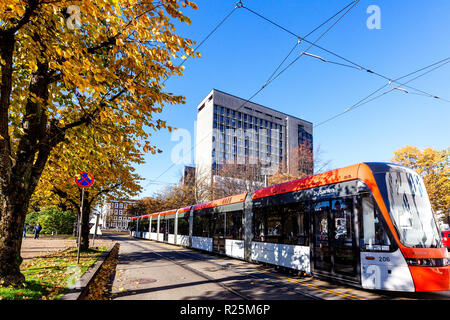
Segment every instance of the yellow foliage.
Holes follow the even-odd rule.
[[[442,150],[435,150],[432,148],[424,148],[422,151],[416,147],[412,146],[406,146],[394,152],[394,156],[392,162],[406,166],[416,171],[423,178],[434,212],[441,212],[448,215],[450,212],[450,167],[449,163],[450,159],[450,148]]]
[[[0,133],[1,139],[9,139],[9,149],[0,150],[14,164],[17,159],[31,159],[31,166],[37,164],[41,154],[51,151],[43,171],[34,169],[32,179],[40,179],[34,194],[34,200],[53,203],[58,201],[50,191],[50,186],[57,186],[74,195],[79,191],[73,182],[74,175],[82,169],[94,174],[96,182],[91,190],[98,191],[121,183],[114,196],[132,195],[139,191],[139,177],[134,173],[133,165],[143,161],[142,152],[160,152],[148,140],[149,134],[145,129],[173,128],[154,116],[154,112],[161,112],[164,105],[184,103],[184,96],[164,92],[163,82],[172,75],[182,75],[182,69],[172,59],[196,57],[191,46],[195,42],[176,35],[174,21],[190,23],[190,19],[180,11],[182,3],[196,10],[197,5],[188,1],[145,1],[123,0],[33,1],[1,0],[0,5],[0,36],[15,28],[13,43],[13,58],[9,61],[2,56],[0,63],[1,73],[10,63],[14,71],[11,76],[11,92],[9,102],[2,111],[8,119],[7,133]],[[35,94],[31,89],[32,79],[45,79]],[[24,128],[25,119],[31,119],[32,128]],[[10,176],[5,167],[2,176]],[[31,153],[23,157],[23,151]]]

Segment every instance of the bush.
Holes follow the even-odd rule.
[[[45,208],[38,212],[33,212],[28,214],[26,218],[26,222],[28,225],[27,231],[32,231],[37,222],[41,223],[42,228],[41,233],[48,234],[54,233],[55,234],[71,234],[73,230],[73,226],[75,222],[76,218],[75,214],[71,211],[61,211],[55,208]]]
[[[33,227],[35,226],[38,221],[38,220],[40,213],[41,212],[34,211],[29,213],[28,213],[26,217],[25,222],[27,225],[27,233],[31,233],[33,231]]]

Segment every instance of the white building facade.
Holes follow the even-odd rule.
[[[110,228],[126,230],[128,228],[128,224],[131,219],[131,217],[124,216],[124,212],[127,206],[131,205],[136,201],[132,200],[112,200],[104,202],[101,208],[101,218],[103,222],[105,228]]]

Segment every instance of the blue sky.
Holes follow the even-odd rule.
[[[320,40],[317,44],[367,68],[393,79],[450,56],[449,26],[450,1],[446,0],[419,1],[362,0]],[[185,77],[171,77],[166,83],[166,90],[186,97],[186,105],[166,106],[160,117],[172,126],[188,130],[191,134],[193,146],[197,104],[214,88],[247,99],[258,91],[296,42],[296,38],[240,7],[230,17],[200,48],[201,58],[188,60],[185,64]],[[330,160],[330,170],[364,161],[390,161],[396,149],[408,145],[441,149],[449,147],[450,103],[414,94],[408,94],[397,90],[314,129],[314,144],[320,146],[323,160]],[[326,63],[310,57],[303,56],[255,97],[252,101],[304,119],[317,124],[343,111],[388,81],[367,72]],[[299,35],[305,35],[350,2],[346,0],[289,1],[285,0],[243,0],[244,5]],[[184,165],[172,165],[171,151],[178,142],[171,140],[171,132],[160,131],[155,133],[150,141],[164,151],[159,155],[145,155],[146,163],[136,167],[138,173],[146,180],[141,183],[144,189],[140,197],[149,196],[166,186],[179,180]],[[234,7],[237,1],[221,0],[197,0],[198,10],[185,8],[185,12],[192,20],[191,26],[177,24],[177,33],[200,42]],[[450,63],[408,84],[419,89],[450,100]],[[366,12],[370,4],[380,7],[381,29],[369,29],[366,23],[371,14]],[[345,62],[313,47],[308,52],[333,61]],[[294,52],[289,61],[308,48],[308,43],[302,43]],[[314,41],[331,23],[309,36],[307,40]],[[162,177],[158,176],[170,168]]]

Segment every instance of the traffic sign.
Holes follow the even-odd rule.
[[[78,186],[82,188],[90,187],[94,183],[94,179],[93,175],[87,172],[81,171],[83,172],[79,172],[79,174],[75,176],[75,181]]]

